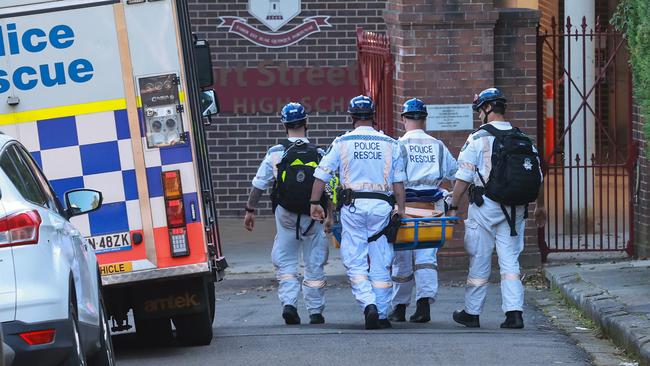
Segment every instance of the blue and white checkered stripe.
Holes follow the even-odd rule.
[[[104,206],[96,212],[73,218],[73,222],[84,234],[91,236],[142,229],[140,209],[127,114],[125,110],[112,111],[2,126],[1,130],[6,134],[16,137],[29,151],[42,168],[61,201],[65,192],[77,188],[90,188],[103,192]],[[161,175],[163,171],[180,169],[186,207],[192,203],[197,204],[196,182],[190,144],[148,150],[143,139],[149,191],[154,227],[166,227],[166,222]]]

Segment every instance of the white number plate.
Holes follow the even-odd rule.
[[[110,234],[105,235],[90,237],[87,238],[90,244],[95,248],[95,252],[99,254],[104,253],[128,250],[132,249],[131,237],[129,232],[124,233]]]

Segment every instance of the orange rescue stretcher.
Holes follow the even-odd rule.
[[[412,250],[443,247],[446,241],[452,239],[454,228],[454,224],[460,219],[454,216],[452,217],[434,217],[412,218],[405,218],[401,219],[402,225],[398,231],[396,240],[393,246],[395,251],[406,250]]]
[[[452,239],[454,228],[454,224],[460,219],[454,216],[452,217],[427,217],[405,218],[401,218],[401,226],[397,234],[397,238],[393,246],[395,251],[424,249],[431,248],[439,248],[443,247],[446,241]],[[340,247],[342,228],[340,224],[335,224],[332,228],[332,232],[335,242],[336,248]]]

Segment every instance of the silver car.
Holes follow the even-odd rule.
[[[62,206],[35,160],[18,141],[6,135],[0,135],[0,321],[4,335],[3,348],[7,344],[7,355],[14,355],[13,366],[56,365],[113,366],[114,360],[108,323],[103,302],[97,262],[94,250],[69,221],[71,217],[99,209],[102,202],[101,192],[78,189],[65,193],[66,208]],[[6,362],[4,355],[0,360]]]

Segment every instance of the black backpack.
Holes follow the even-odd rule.
[[[517,235],[514,229],[514,217],[509,217],[504,206],[512,206],[511,216],[514,216],[514,206],[527,205],[536,200],[541,186],[541,173],[539,165],[539,156],[531,139],[517,128],[513,128],[509,130],[500,130],[491,125],[487,124],[478,128],[486,131],[495,137],[492,148],[491,160],[492,166],[487,184],[479,172],[479,176],[485,188],[485,195],[494,201],[500,203],[511,227],[511,234]]]
[[[294,143],[288,140],[280,142],[285,148],[285,152],[281,160],[277,165],[277,175],[271,196],[274,209],[278,205],[291,212],[301,214],[310,215],[310,201],[314,179],[313,174],[321,159],[321,155],[318,150],[318,146],[298,140]]]

